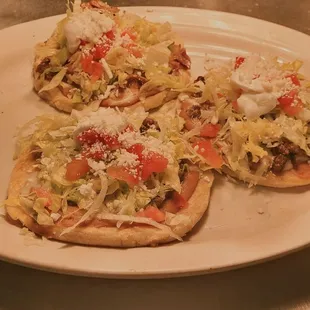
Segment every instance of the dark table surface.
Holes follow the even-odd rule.
[[[69,276],[64,276],[20,267],[6,263],[0,261],[0,309],[49,309],[125,309],[179,309],[310,309],[310,248],[275,261],[239,270],[218,274],[180,279],[135,281],[129,280],[111,280],[80,278]],[[310,34],[310,0],[194,0],[190,1],[178,0],[167,1],[163,0],[148,0],[141,2],[136,0],[126,1],[115,0],[109,3],[120,6],[139,5],[165,5],[197,8],[230,12],[254,17],[273,22]],[[66,0],[0,0],[0,29],[24,22],[53,15],[64,13]]]
[[[119,0],[115,0],[108,3],[119,6],[137,6],[141,5],[152,6],[166,6],[164,5],[196,8],[229,12],[240,14],[262,19],[283,25],[300,31],[305,33],[310,34],[310,0],[216,0],[173,0],[169,1],[163,0],[147,0],[143,1],[135,0],[125,1]],[[64,13],[65,9],[66,0],[0,0],[0,28],[7,27],[16,24],[48,16]]]

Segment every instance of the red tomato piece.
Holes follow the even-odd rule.
[[[238,112],[238,104],[237,100],[233,101],[232,102],[232,106],[235,111]]]
[[[35,187],[37,188],[33,188],[32,187],[31,192],[34,192],[38,198],[46,198],[47,200],[46,204],[44,205],[48,207],[52,205],[52,200],[51,193],[45,189],[41,187]]]
[[[209,139],[205,139],[207,140],[202,140],[198,141],[193,144],[194,149],[198,148],[197,153],[204,157],[206,161],[211,167],[216,168],[220,168],[223,164],[224,163],[222,158],[214,147],[213,148],[212,141]]]
[[[188,207],[188,203],[182,195],[174,191],[171,199],[167,199],[164,203],[162,209],[167,212],[175,214],[181,210],[182,209]]]
[[[123,37],[127,35],[129,36],[131,40],[135,41],[137,37],[135,33],[132,33],[134,32],[130,29],[126,29],[121,33],[121,37]]]
[[[185,101],[183,101],[181,106],[181,110],[179,114],[179,116],[183,118],[185,121],[185,128],[188,130],[192,130],[195,126],[194,122],[193,121],[190,117],[188,113],[189,108],[190,110],[191,104]]]
[[[92,73],[92,66],[93,56],[89,54],[90,55],[85,55],[83,54],[81,59],[81,63],[83,71],[91,75]]]
[[[187,207],[188,206],[188,202],[187,201],[183,195],[178,193],[179,192],[174,192],[173,195],[173,199],[172,197],[174,204],[179,208],[177,209],[182,209]]]
[[[293,84],[297,86],[301,86],[301,84],[296,74],[289,74],[291,75],[287,75],[286,78],[290,78]]]
[[[143,157],[142,151],[143,153],[144,147],[142,144],[135,144],[133,145],[126,150],[130,153],[136,154],[141,162],[142,159]]]
[[[234,69],[235,69],[239,68],[241,64],[245,61],[245,57],[241,57],[239,56],[237,57],[236,57]]]
[[[107,38],[113,41],[115,38],[115,32],[114,34],[113,30],[108,31],[106,34],[105,34]]]
[[[149,218],[157,222],[163,222],[165,219],[165,213],[157,208],[151,205],[150,205],[145,208],[145,209],[138,212],[136,214],[137,217],[144,217]]]
[[[286,94],[277,99],[279,100],[278,101],[280,106],[285,113],[290,116],[293,116],[299,113],[303,108],[303,104],[301,100],[297,97],[298,91],[299,90],[293,89]]]
[[[203,126],[200,132],[200,136],[205,137],[213,138],[217,136],[217,134],[221,128],[222,127],[218,124],[212,125],[214,124],[208,123]]]
[[[82,158],[80,159],[72,159],[72,161],[71,162],[67,164],[65,178],[69,181],[75,181],[83,177],[90,171],[90,167],[89,166],[86,158]]]
[[[160,154],[153,152],[149,152],[143,159],[141,162],[142,164],[142,170],[141,177],[143,181],[147,180],[150,176],[151,174],[155,172],[159,173],[164,171],[167,167],[168,163],[168,159],[163,156]]]
[[[199,181],[199,171],[194,170],[190,170],[186,175],[183,182],[182,183],[181,196],[187,201],[189,200],[194,192]]]
[[[92,52],[94,60],[99,60],[105,57],[109,50],[110,50],[111,46],[111,45],[106,43],[104,44],[97,45],[94,47],[95,49],[93,53]]]
[[[131,132],[135,131],[134,127],[130,124],[122,131],[122,133],[127,132]]]
[[[88,42],[84,40],[82,40],[81,38],[80,43],[81,46],[85,46]]]
[[[303,179],[309,179],[310,177],[310,165],[306,163],[303,163],[298,165],[296,170],[294,171],[299,175],[297,176]]]
[[[91,128],[80,133],[77,137],[77,141],[81,144],[84,145],[82,144],[92,145],[98,141],[99,141],[100,137],[100,134],[95,130]]]
[[[101,160],[104,158],[105,152],[104,146],[102,144],[98,143],[94,149],[88,147],[81,153],[82,157],[90,158],[96,160]]]
[[[136,169],[136,173],[134,174],[128,169],[124,167],[116,166],[112,166],[107,168],[107,174],[112,177],[118,180],[124,181],[131,187],[138,184],[139,182],[139,176],[138,169]]]
[[[100,78],[103,72],[103,69],[102,64],[94,61],[92,60],[94,59],[93,55],[89,54],[90,55],[83,55],[81,59],[81,63],[83,71],[87,73],[92,77],[92,81],[94,82]]]
[[[91,78],[92,82],[96,82],[99,78],[100,79],[103,73],[103,68],[102,64],[97,62],[93,62],[92,65],[92,72],[91,76],[92,76]]]
[[[130,54],[137,58],[141,58],[143,55],[141,51],[135,43],[130,43],[126,44],[123,44],[122,47],[126,48]]]
[[[115,150],[121,147],[121,145],[118,139],[118,135],[110,136],[112,135],[101,134],[99,140],[104,143],[109,149],[114,150]]]
[[[142,54],[141,50],[140,50],[136,47],[129,47],[128,49],[129,53],[135,57],[136,58],[142,58],[143,54]]]

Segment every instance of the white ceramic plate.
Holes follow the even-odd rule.
[[[134,278],[139,277],[169,277],[221,271],[251,264],[280,256],[310,244],[310,210],[309,206],[310,194],[307,188],[292,190],[271,190],[258,187],[252,190],[242,185],[233,184],[217,175],[212,194],[209,211],[185,241],[155,248],[140,248],[124,250],[77,246],[50,241],[36,241],[30,240],[19,234],[19,229],[7,223],[0,217],[0,257],[5,260],[32,267],[63,273],[104,277]],[[155,21],[169,21],[183,37],[193,63],[193,76],[203,73],[204,53],[208,53],[218,58],[226,58],[249,52],[270,52],[287,60],[299,58],[305,61],[304,70],[310,74],[309,48],[310,37],[287,28],[247,17],[224,13],[190,9],[159,7],[154,8],[132,7],[129,10]],[[37,115],[53,110],[39,100],[32,91],[31,70],[34,43],[47,39],[61,16],[56,16],[12,27],[0,32],[0,40],[2,44],[0,51],[0,155],[1,170],[0,187],[0,200],[4,199],[12,166],[13,138],[16,127]]]

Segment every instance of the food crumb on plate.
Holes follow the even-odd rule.
[[[263,209],[262,208],[258,208],[257,211],[258,214],[264,214],[265,213]]]

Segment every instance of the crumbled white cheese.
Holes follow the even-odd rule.
[[[112,19],[105,15],[93,10],[85,10],[85,11],[74,13],[70,16],[69,21],[65,24],[64,28],[64,32],[67,40],[67,44],[68,50],[72,53],[76,51],[80,43],[80,40],[84,40],[88,42],[97,43],[103,34],[111,30],[115,23]]]
[[[101,171],[106,169],[106,164],[102,161],[96,162],[96,161],[91,159],[87,159],[88,164],[91,168],[92,169],[96,172]]]
[[[61,216],[60,214],[56,213],[51,213],[50,216],[53,220],[54,222],[58,221]]]
[[[102,100],[107,99],[110,95],[112,90],[115,89],[116,86],[114,85],[108,85],[106,90],[104,94],[100,94],[98,97],[99,100]]]
[[[141,133],[128,131],[121,134],[118,139],[124,146],[125,147],[129,147],[137,143],[142,144],[145,148],[144,152],[143,150],[143,155],[147,155],[148,152],[155,152],[160,154],[167,158],[169,163],[173,163],[174,159],[175,146],[172,142],[164,143],[160,140],[154,137],[141,135]]]
[[[136,154],[130,153],[124,149],[121,149],[118,156],[117,157],[117,164],[118,166],[131,167],[135,167],[140,163],[139,160],[138,156]]]
[[[111,135],[115,135],[124,130],[127,125],[126,117],[121,113],[111,108],[102,108],[97,110],[99,111],[89,113],[87,116],[82,117],[79,121],[77,125],[77,129],[75,131],[75,135],[89,128],[93,128],[104,131],[106,133]]]
[[[103,67],[103,68],[107,75],[109,79],[112,79],[113,78],[113,74],[110,68],[105,59],[102,58],[100,61]]]
[[[81,195],[85,196],[83,197],[91,198],[95,196],[95,190],[94,192],[92,183],[87,183],[89,184],[84,184],[80,185],[78,189]]]
[[[41,164],[45,166],[47,170],[49,170],[53,168],[54,167],[54,163],[52,159],[48,157],[42,157],[41,160]]]

